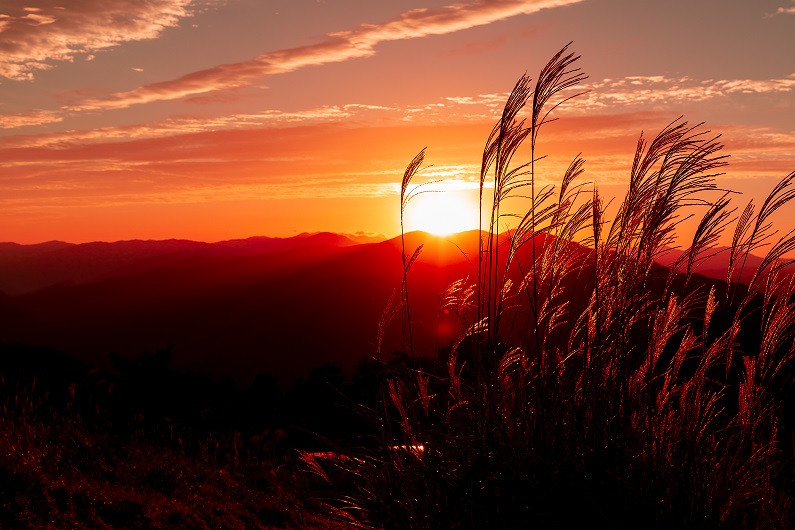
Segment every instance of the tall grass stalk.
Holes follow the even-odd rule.
[[[406,210],[411,200],[420,194],[429,192],[427,186],[436,182],[428,182],[418,185],[412,185],[412,179],[421,171],[425,148],[414,157],[405,170],[400,189],[400,220],[401,242],[402,276],[402,298],[401,305],[402,309],[403,339],[403,351],[406,351],[405,339],[407,334],[409,341],[409,351],[413,362],[414,358],[414,348],[408,284],[408,273],[412,265],[420,255],[423,245],[416,247],[411,256],[406,253],[405,228],[405,216]]]
[[[776,238],[770,216],[795,198],[795,172],[783,179],[757,211],[752,202],[736,217],[730,191],[719,189],[716,179],[727,161],[718,137],[678,118],[649,141],[640,135],[630,172],[628,191],[610,219],[597,186],[579,182],[586,164],[579,156],[569,165],[558,187],[540,184],[539,131],[585,79],[567,46],[550,60],[534,85],[525,74],[516,84],[484,148],[480,177],[480,204],[488,219],[478,245],[477,273],[472,282],[460,280],[444,293],[441,303],[462,321],[465,330],[450,350],[422,367],[412,362],[385,379],[380,450],[355,454],[344,463],[353,484],[342,497],[340,507],[362,527],[421,528],[476,528],[589,525],[618,528],[741,528],[786,527],[792,523],[791,499],[781,474],[783,462],[778,402],[775,397],[792,365],[795,281],[784,270],[795,247],[795,231]],[[721,233],[734,223],[726,282],[710,282],[696,274],[699,264],[715,254]],[[669,269],[656,264],[676,243],[677,230],[694,209],[703,213],[689,245]],[[410,351],[414,356],[406,276],[420,249],[408,257],[403,239],[403,299]],[[739,285],[750,254],[768,244],[769,251],[747,285]],[[410,196],[409,183],[423,161],[423,152],[407,168],[401,191],[401,215]],[[520,198],[527,207],[521,215],[508,210]],[[522,144],[529,140],[529,157],[517,163]],[[529,119],[519,116],[529,103]]]

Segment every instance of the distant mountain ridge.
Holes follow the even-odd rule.
[[[0,243],[0,291],[10,295],[26,294],[47,287],[63,283],[84,283],[117,276],[124,276],[158,267],[177,260],[201,257],[226,257],[263,255],[301,247],[324,245],[344,247],[360,243],[348,236],[326,232],[313,233],[304,233],[288,238],[280,238],[260,236],[209,243],[175,239],[167,240],[130,240],[114,242],[97,242],[74,244],[55,241],[32,245],[22,245],[14,243]]]
[[[374,354],[378,322],[391,292],[400,287],[401,267],[398,239],[360,245],[339,234],[321,233],[285,238],[254,238],[209,244],[186,241],[135,241],[73,245],[48,245],[33,252],[13,248],[0,258],[0,281],[12,288],[0,297],[0,341],[50,347],[94,364],[101,364],[110,351],[129,356],[173,345],[175,363],[184,368],[219,376],[230,375],[246,380],[262,370],[291,375],[325,362],[338,362],[349,367],[361,356]],[[466,262],[453,245],[433,236],[411,234],[408,240],[425,239],[428,261],[416,263],[417,317],[426,322],[435,322],[436,295],[454,279],[466,274]],[[425,345],[433,349],[436,338],[432,327],[418,335]],[[399,331],[390,334],[389,349],[399,347]],[[448,256],[454,259],[442,265],[431,263],[433,257]]]
[[[378,325],[391,294],[400,295],[402,271],[400,238],[361,245],[349,237],[330,233],[315,233],[286,238],[257,237],[213,243],[202,243],[182,240],[71,244],[55,242],[26,246],[0,243],[0,341],[53,348],[95,365],[102,365],[111,351],[130,357],[160,348],[173,347],[175,366],[218,377],[231,376],[244,382],[265,371],[293,378],[320,364],[332,361],[350,369],[361,356],[375,356]],[[478,249],[477,230],[441,238],[416,231],[405,235],[408,254],[423,243],[423,252],[409,273],[415,346],[419,354],[430,356],[456,338],[455,321],[439,312],[439,296],[452,281],[473,276]],[[403,347],[399,315],[384,337],[384,357]],[[716,271],[714,278],[725,281],[725,267],[719,272],[720,258],[713,258],[696,272]],[[660,264],[669,265],[680,255],[672,250]],[[750,257],[749,268],[760,258]]]
[[[704,253],[704,259],[698,263],[695,272],[705,277],[723,281],[727,280],[730,252],[730,247],[720,246]],[[736,265],[731,282],[749,284],[757,270],[762,264],[763,258],[756,255],[750,254]],[[673,266],[678,258],[684,253],[681,249],[669,249],[655,260],[661,265],[667,267]],[[795,264],[791,264],[783,270],[789,274],[795,272]]]

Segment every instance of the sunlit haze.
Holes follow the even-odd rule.
[[[623,191],[639,133],[651,136],[682,114],[691,123],[703,122],[725,142],[731,163],[718,183],[759,201],[777,181],[795,167],[795,4],[791,0],[726,1],[546,0],[405,0],[382,2],[367,0],[71,0],[60,5],[47,0],[0,3],[0,240],[22,242],[184,238],[211,241],[260,235],[285,236],[318,231],[395,235],[399,232],[399,184],[407,163],[424,147],[429,168],[416,182],[451,178],[470,187],[444,198],[439,192],[420,197],[407,211],[407,227],[442,234],[477,226],[471,184],[477,182],[484,143],[514,82],[526,71],[532,76],[569,40],[588,79],[580,88],[588,93],[566,104],[539,137],[539,179],[554,184],[577,152],[587,160],[584,180],[597,183],[604,198]],[[785,228],[795,227],[795,216],[783,216]]]

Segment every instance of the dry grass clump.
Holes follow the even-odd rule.
[[[568,90],[585,80],[567,46],[545,66],[534,86],[526,75],[516,84],[484,149],[480,182],[481,206],[488,220],[473,264],[474,280],[455,282],[441,300],[467,324],[461,338],[436,360],[424,366],[412,362],[386,371],[380,409],[369,413],[381,431],[380,450],[356,451],[338,463],[348,484],[335,505],[337,513],[363,527],[450,528],[569,527],[574,524],[618,528],[777,528],[792,525],[790,483],[783,471],[785,461],[776,393],[792,367],[795,281],[782,270],[795,246],[793,231],[777,239],[770,216],[795,197],[795,172],[783,179],[759,208],[750,202],[738,216],[715,179],[725,162],[717,136],[677,119],[649,141],[640,136],[631,169],[628,192],[609,220],[597,187],[579,183],[585,164],[579,157],[571,163],[558,188],[537,185],[538,134]],[[674,242],[675,231],[691,207],[703,207],[701,220],[689,247],[669,270],[654,263]],[[719,235],[734,224],[726,283],[709,282],[695,274],[701,261],[714,254]],[[767,245],[767,255],[748,286],[736,285],[749,254]],[[409,269],[420,249],[409,258],[404,248],[403,308],[412,356],[408,291]],[[401,210],[405,210],[410,181],[422,164],[422,153],[412,161],[404,179]],[[527,210],[518,215],[508,208],[522,199]],[[519,148],[529,142],[529,159]],[[513,229],[500,232],[508,219]],[[519,116],[529,106],[526,120]]]

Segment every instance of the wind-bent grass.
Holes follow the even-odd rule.
[[[790,485],[780,475],[783,460],[775,392],[793,356],[795,279],[784,275],[785,255],[795,250],[795,231],[776,240],[769,216],[795,197],[795,172],[783,179],[757,211],[751,202],[736,219],[727,192],[718,188],[715,179],[725,162],[717,136],[677,119],[649,141],[639,138],[627,193],[610,221],[596,186],[578,184],[585,162],[577,156],[565,173],[558,189],[536,186],[539,131],[565,98],[560,93],[584,81],[567,46],[546,65],[534,87],[526,75],[516,84],[484,148],[480,181],[481,208],[491,215],[479,248],[475,280],[455,282],[442,297],[443,307],[456,313],[466,330],[448,353],[422,368],[414,363],[388,372],[381,412],[372,414],[382,433],[381,452],[359,452],[343,462],[352,484],[336,508],[363,527],[430,528],[566,527],[575,523],[612,527],[742,528],[785,527],[792,524]],[[714,254],[719,236],[731,223],[735,223],[726,282],[710,285],[694,274],[701,262]],[[669,270],[654,263],[672,245],[685,208],[705,208],[690,246]],[[769,251],[747,287],[738,285],[749,254],[767,244]],[[403,249],[403,301],[410,331],[407,273],[418,252],[409,258]],[[400,205],[405,208],[407,183],[422,163],[422,152],[407,168]],[[522,215],[506,212],[506,201],[524,196],[528,206]],[[518,148],[529,139],[530,160],[515,164]],[[491,205],[484,194],[487,179],[494,179]],[[529,124],[518,116],[530,104]],[[513,219],[511,231],[501,231],[504,219]],[[424,450],[393,450],[398,446]]]

